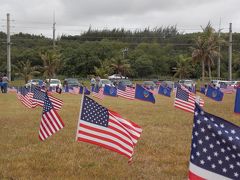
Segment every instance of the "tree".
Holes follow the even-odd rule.
[[[218,51],[218,47],[223,41],[219,39],[213,28],[212,28],[210,23],[209,22],[205,28],[201,28],[203,29],[203,33],[200,34],[195,41],[197,47],[193,48],[192,57],[194,61],[200,61],[202,65],[202,81],[206,80],[205,79],[205,63],[207,63],[208,67],[208,72],[210,80],[211,78],[211,67],[214,63],[214,61],[220,55]]]
[[[48,50],[50,51],[45,51],[45,52],[40,54],[40,56],[43,62],[43,68],[44,72],[43,74],[45,78],[49,78],[50,79],[56,76],[56,73],[58,69],[60,66],[61,58],[60,60],[61,56],[57,51],[53,50]]]
[[[109,74],[110,72],[111,74],[112,70],[110,66],[109,67],[109,62],[106,60],[102,62],[100,62],[100,67],[98,67],[94,66],[94,69],[97,76],[104,77],[106,78]]]
[[[127,59],[115,58],[117,59],[112,59],[112,61],[111,66],[116,73],[122,75],[126,75],[127,71],[128,73],[130,69],[130,64],[129,64]]]
[[[40,74],[40,72],[36,70],[37,68],[38,67],[34,66],[32,68],[31,63],[28,59],[26,62],[22,61],[20,61],[16,64],[18,65],[13,66],[14,71],[16,72],[15,75],[23,77],[25,81],[26,84],[28,80],[32,78],[32,76]]]
[[[174,75],[174,77],[179,77],[180,79],[184,78],[188,78],[191,71],[190,62],[190,58],[185,58],[184,56],[180,55],[179,58],[178,57],[176,64],[177,62],[177,67],[176,71]]]

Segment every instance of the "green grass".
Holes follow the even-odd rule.
[[[130,101],[120,98],[116,98],[106,97],[104,101],[99,101],[102,105],[119,113],[123,116],[137,123],[143,128],[143,132],[135,149],[135,154],[131,165],[127,164],[128,159],[116,153],[97,146],[81,142],[75,142],[75,136],[80,103],[81,95],[73,95],[67,94],[55,95],[64,101],[64,105],[62,109],[59,113],[65,124],[65,128],[42,143],[38,138],[39,125],[42,111],[39,107],[33,110],[25,108],[17,99],[15,94],[8,94],[0,94],[0,105],[1,109],[0,114],[0,179],[165,179],[187,179],[188,166],[193,115],[173,107],[173,98],[168,98],[158,95],[155,104],[139,101]],[[234,95],[225,95],[223,102],[218,103],[206,98],[205,98],[205,110],[216,115],[220,116],[240,125],[239,116],[233,113],[234,99]]]

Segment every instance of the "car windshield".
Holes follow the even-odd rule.
[[[186,80],[185,82],[184,80],[184,84],[192,84],[194,82],[190,80]]]
[[[132,85],[132,82],[129,80],[123,80],[118,83],[122,84],[127,85]]]
[[[150,81],[146,81],[142,84],[147,85],[155,85],[154,82]]]
[[[111,84],[111,81],[106,79],[105,79],[101,81],[103,85],[104,84]]]
[[[67,82],[71,84],[78,84],[78,80],[76,79],[68,79]]]
[[[61,82],[58,80],[51,80],[50,83],[53,84],[59,84]]]

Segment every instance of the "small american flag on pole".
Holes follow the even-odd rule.
[[[47,93],[42,90],[37,88],[34,89],[33,97],[32,99],[35,104],[41,106],[43,106],[44,105],[45,95]],[[52,104],[54,108],[54,109],[59,110],[60,110],[63,104],[63,101],[50,95],[49,98],[52,103]]]
[[[64,124],[61,118],[58,114],[53,107],[53,106],[46,92],[45,94],[45,98],[44,102],[43,111],[40,124],[39,137],[41,141],[43,141],[47,139],[49,137],[57,132],[64,127]]]
[[[200,104],[200,106],[204,106],[204,101],[198,96],[197,96],[181,85],[177,87],[176,95],[174,103],[174,106],[177,108],[179,108],[188,112],[194,113],[195,103],[196,102]]]
[[[103,89],[104,88],[97,88],[97,87],[93,90],[92,95],[94,97],[102,100],[104,98]]]
[[[104,107],[100,105],[96,102],[90,98],[84,95],[82,102],[77,130],[77,134],[76,137],[77,141],[81,141],[97,145],[116,152],[123,155],[127,157],[131,160],[133,154],[133,150],[142,131],[141,127],[134,123],[130,121],[123,118],[118,113],[111,111]]]
[[[117,91],[117,95],[123,98],[129,99],[130,100],[134,100],[135,98],[135,89],[130,87],[126,87],[125,85],[125,87],[121,86],[119,87],[118,87]]]

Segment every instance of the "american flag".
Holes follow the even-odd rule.
[[[45,140],[49,137],[57,132],[64,127],[64,124],[61,118],[58,114],[53,107],[53,106],[46,92],[45,94],[45,98],[44,102],[43,111],[40,124],[39,136],[40,140],[44,141]]]
[[[69,88],[69,93],[73,94],[77,95],[75,94],[79,94],[79,92],[80,88],[78,87],[73,87]]]
[[[102,100],[104,98],[103,89],[104,88],[95,88],[93,92],[92,93],[93,98],[94,97]]]
[[[175,99],[174,104],[175,107],[179,108],[188,112],[194,112],[195,105],[195,101],[196,101],[201,105],[199,106],[204,106],[204,102],[200,97],[195,95],[195,94],[191,92],[186,88],[182,86],[178,86],[177,89],[176,95]]]
[[[118,113],[111,111],[104,107],[100,105],[96,102],[90,98],[84,95],[81,109],[81,113],[77,131],[77,141],[81,141],[86,142],[97,145],[116,152],[123,155],[128,157],[130,159],[132,158],[134,146],[136,145],[137,141],[141,134],[142,130],[138,125],[130,121],[123,118]]]
[[[7,90],[8,92],[17,93],[17,89],[14,87],[11,87],[7,88]]]
[[[28,89],[24,87],[20,87],[20,88],[17,94],[17,98],[27,107],[30,108],[34,108],[35,106],[33,102],[32,101],[33,93],[28,90]]]
[[[43,90],[36,88],[34,90],[33,96],[32,100],[33,98],[33,103],[34,101],[36,105],[42,106],[44,105],[45,95],[45,94],[44,90]],[[54,109],[59,110],[60,110],[63,104],[63,101],[50,95],[49,94],[49,98],[52,103],[52,104],[54,108]]]
[[[235,90],[233,86],[225,86],[227,87],[220,88],[220,92],[221,91],[226,94],[232,94]]]
[[[135,98],[135,89],[130,87],[118,87],[117,91],[117,95],[124,98],[131,100],[134,100]]]
[[[202,179],[214,179],[218,180],[223,179],[240,179],[240,127],[237,126],[221,118],[208,113],[203,111],[197,104],[196,106],[194,116],[194,120],[192,134],[192,139],[190,160],[189,169],[189,180]]]

